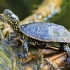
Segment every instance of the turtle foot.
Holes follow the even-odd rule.
[[[27,57],[27,54],[23,53],[25,52],[20,52],[18,55],[18,57],[23,59]]]
[[[70,65],[70,58],[67,58],[66,60],[66,64],[69,65]]]

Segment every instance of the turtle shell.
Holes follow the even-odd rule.
[[[34,39],[47,42],[59,42],[70,43],[70,33],[64,26],[52,23],[46,22],[34,22],[32,23],[20,26],[20,29],[22,33]]]

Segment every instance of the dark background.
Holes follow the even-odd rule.
[[[37,9],[40,4],[41,4],[43,0],[0,0],[0,13],[2,13],[4,9],[9,9],[13,11],[16,15],[19,15],[17,16],[21,19],[19,20],[22,20],[32,13],[32,10]],[[67,28],[69,29],[70,27],[70,0],[68,0],[68,3],[65,14],[57,20],[56,19],[55,23],[63,25]],[[65,11],[65,10],[64,9],[64,11]]]

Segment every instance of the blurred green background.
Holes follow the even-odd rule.
[[[19,15],[17,16],[21,19],[19,20],[22,20],[28,16],[28,15],[32,14],[32,10],[39,8],[37,7],[45,0],[0,0],[0,13],[2,13],[5,8],[6,10],[6,8],[11,10],[17,15]],[[67,28],[70,28],[70,0],[68,0],[68,3],[65,14],[56,21],[55,22],[55,23],[63,25]],[[65,11],[65,10],[64,9],[64,11]]]

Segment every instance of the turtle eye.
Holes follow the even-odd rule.
[[[9,18],[11,15],[11,13],[8,12],[7,15]]]
[[[12,22],[17,23],[15,22],[19,22],[19,20],[18,16],[13,13],[14,14],[11,14],[10,18]]]

